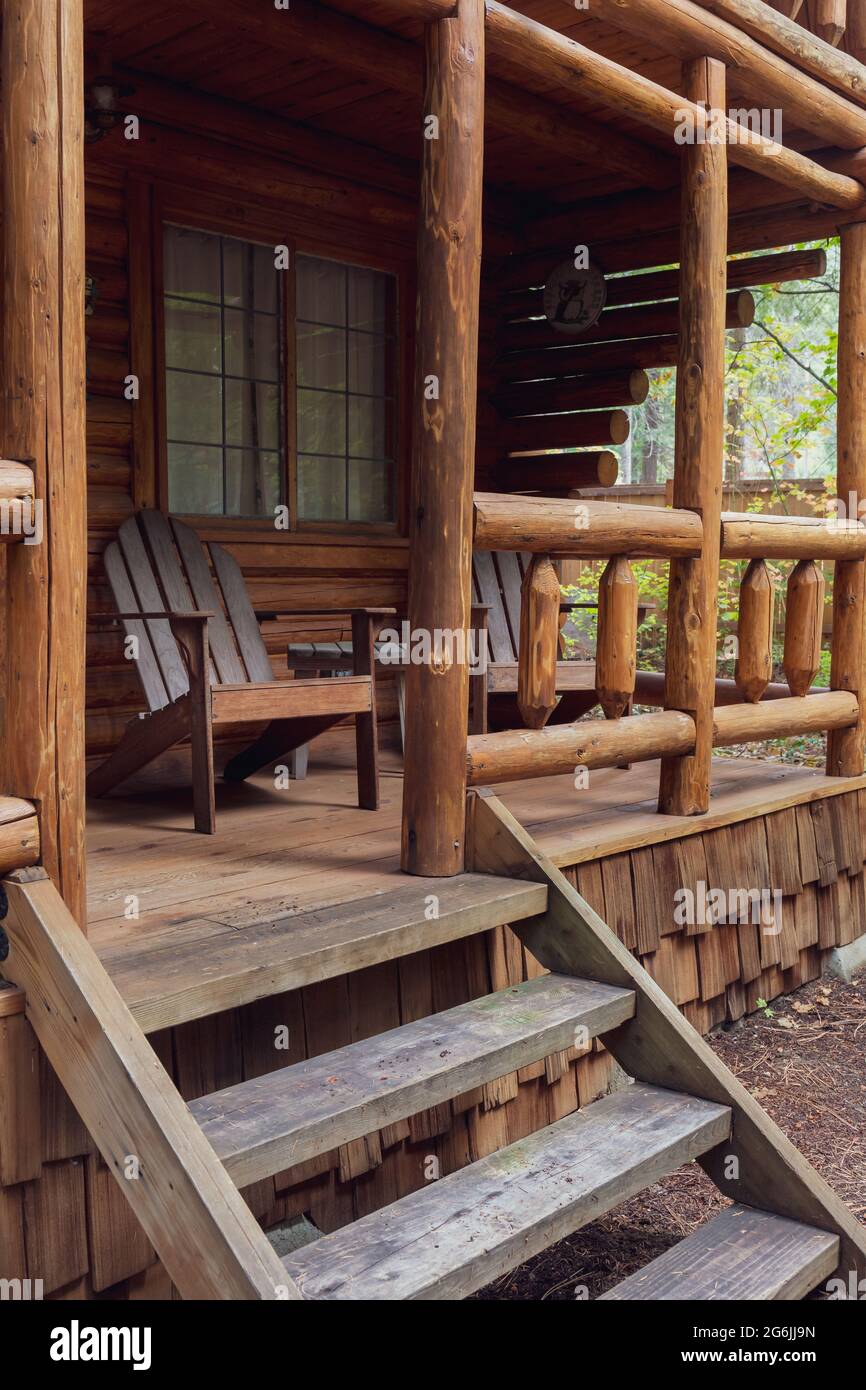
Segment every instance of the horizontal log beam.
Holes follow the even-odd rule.
[[[856,695],[845,691],[828,691],[804,696],[751,703],[731,704],[714,710],[713,747],[823,732],[852,726],[858,721],[859,707]]]
[[[738,513],[723,513],[721,524],[722,557],[726,559],[837,560],[859,559],[866,555],[866,525],[859,521]]]
[[[697,0],[701,8],[725,20],[818,80],[860,104],[866,106],[866,73],[856,56],[828,44],[800,24],[794,22],[802,4],[786,0],[791,7],[787,14],[780,12],[780,3],[773,7],[762,0]],[[853,28],[849,14],[849,30]]]
[[[505,357],[496,365],[504,381],[526,381],[542,378],[565,377],[586,373],[624,368],[649,370],[655,368],[677,365],[679,337],[673,333],[656,337],[617,340],[607,343],[582,345],[578,347],[551,348],[516,354],[512,357]]]
[[[596,719],[532,730],[526,729],[470,736],[467,741],[467,780],[470,787],[514,780],[574,773],[577,766],[591,770],[614,766],[621,762],[641,762],[665,755],[687,754],[694,747],[695,727],[690,715],[674,711],[661,711],[612,721]]]
[[[853,149],[866,145],[866,114],[860,106],[802,72],[799,68],[720,15],[713,7],[703,7],[692,0],[592,0],[593,16],[646,39],[666,52],[682,57],[709,56],[724,62],[730,74],[737,73],[744,90],[759,95],[761,107],[780,108],[787,123],[840,147]]]
[[[494,475],[496,484],[503,492],[516,493],[534,492],[548,497],[560,492],[566,492],[583,487],[614,486],[618,475],[618,458],[611,451],[589,451],[584,453],[539,454],[503,459],[496,465]]]
[[[690,715],[676,711],[661,711],[609,721],[598,719],[549,726],[540,730],[523,729],[468,737],[467,744],[467,782],[470,787],[545,776],[572,775],[577,767],[593,770],[668,756],[681,756],[691,752],[695,742],[695,724]],[[730,704],[714,710],[713,747],[820,732],[854,725],[858,717],[857,697],[847,692],[827,692],[802,698],[791,697],[754,704]]]
[[[649,378],[643,369],[629,369],[623,372],[604,374],[592,374],[547,382],[527,382],[520,385],[500,388],[491,398],[500,414],[506,418],[600,408],[630,407],[645,402],[649,389]]]
[[[820,278],[826,274],[827,259],[825,250],[818,248],[783,252],[728,261],[727,291]],[[679,298],[680,276],[679,268],[608,277],[606,285],[606,310]],[[533,288],[504,292],[501,303],[503,316],[508,322],[543,313],[543,284]]]
[[[605,310],[596,324],[580,337],[581,344],[666,335],[679,330],[679,300],[668,300],[657,303],[640,304],[624,308]],[[506,325],[501,331],[499,342],[502,352],[536,350],[546,345],[555,350],[564,337],[545,320],[539,318]],[[755,306],[754,298],[747,289],[730,292],[726,297],[725,324],[726,329],[749,327],[754,320]]]
[[[696,132],[705,128],[706,112],[698,105],[590,49],[491,0],[486,0],[487,40],[490,51],[507,58],[515,67],[546,83],[559,84],[570,90],[578,83],[581,95],[625,114],[672,138],[688,115]],[[800,195],[839,208],[861,207],[866,201],[866,188],[855,179],[829,172],[804,155],[768,139],[725,116],[721,125],[731,161],[797,191]]]
[[[36,808],[32,802],[16,797],[0,797],[0,873],[4,874],[20,868],[29,867],[39,862],[40,852],[40,835]]]
[[[499,446],[508,453],[536,452],[547,449],[589,448],[596,446],[621,445],[628,439],[630,428],[629,417],[623,409],[605,411],[586,411],[566,415],[523,417],[503,422],[499,434]]]
[[[513,550],[601,559],[621,554],[634,558],[662,558],[699,555],[704,531],[697,512],[610,502],[503,496],[498,494],[475,493],[473,547],[484,550]]]

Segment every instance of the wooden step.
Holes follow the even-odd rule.
[[[839,1262],[839,1236],[747,1206],[733,1204],[644,1268],[601,1296],[603,1300],[702,1301],[793,1301],[804,1297],[832,1274]]]
[[[283,1260],[287,1270],[308,1300],[458,1299],[476,1290],[722,1141],[731,1133],[729,1108],[642,1084],[635,1084],[430,1185],[320,1240]]]
[[[207,924],[207,932],[191,931],[187,940],[182,929],[170,936],[111,946],[101,953],[101,961],[142,1029],[151,1032],[385,961],[535,915],[546,909],[546,886],[484,874],[464,874],[450,879],[395,876],[396,889],[333,906],[295,913],[241,927],[215,922]],[[436,898],[438,915],[431,916],[431,901]]]
[[[189,1108],[237,1184],[242,1187],[397,1121],[574,1044],[578,1028],[585,1028],[584,1042],[634,1016],[634,992],[562,976],[546,975],[267,1075],[225,1089],[192,1102]]]

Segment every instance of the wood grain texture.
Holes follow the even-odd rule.
[[[187,1297],[275,1300],[281,1287],[290,1298],[294,1292],[272,1250],[184,1106],[182,1100],[48,878],[22,882],[9,878],[5,882],[10,905],[6,923],[12,949],[3,969],[27,994],[27,1016],[46,1054],[178,1289]],[[139,1158],[138,1178],[125,1176],[130,1155]]]
[[[702,531],[700,518],[687,509],[667,509],[611,502],[523,497],[507,497],[492,493],[476,493],[474,497],[474,545],[481,550],[515,550],[536,553],[551,552],[588,558],[608,558],[612,553],[644,558],[665,558],[673,556],[697,556],[700,550]]]
[[[772,651],[774,603],[775,594],[774,583],[763,559],[750,561],[740,585],[737,636],[737,656],[735,664],[734,679],[738,689],[749,703],[757,703],[764,693],[772,675],[773,655]]]
[[[423,139],[418,248],[418,276],[410,528],[409,615],[411,630],[426,632],[432,653],[424,664],[411,664],[407,673],[402,865],[406,872],[448,876],[462,870],[464,857],[465,775],[464,752],[468,714],[469,672],[467,661],[445,649],[443,633],[466,633],[470,622],[472,494],[475,448],[484,130],[484,12],[482,0],[466,0],[456,18],[437,21],[426,30],[426,83],[423,111],[438,120],[438,139]],[[436,398],[430,399],[430,378],[437,382]]]
[[[517,933],[539,961],[554,971],[634,988],[640,994],[635,1020],[606,1035],[604,1044],[625,1069],[638,1080],[730,1105],[733,1113],[733,1136],[702,1161],[719,1190],[738,1200],[840,1235],[840,1267],[866,1270],[866,1238],[862,1226],[695,1031],[682,1018],[673,1004],[557,869],[538,852],[531,839],[491,793],[475,793],[472,809],[472,864],[477,868],[510,873],[548,883],[549,897],[547,916],[515,926]],[[725,1161],[731,1153],[739,1156],[738,1178],[730,1179]]]
[[[858,519],[860,502],[866,497],[866,270],[866,229],[860,226],[842,229],[840,247],[840,301],[838,346],[837,467],[836,493],[849,514],[852,497],[856,502]],[[830,735],[827,747],[827,772],[832,775],[851,775],[863,772],[866,747],[866,644],[863,633],[866,620],[866,563],[863,559],[836,561],[833,588],[833,627],[831,649],[831,686],[856,693],[861,707],[856,726]]]
[[[560,1121],[312,1245],[285,1262],[306,1299],[375,1300],[462,1298],[722,1141],[729,1132],[730,1114],[724,1106],[703,1103],[647,1086],[634,1085]]]
[[[190,1109],[234,1180],[241,1186],[262,1176],[306,1160],[495,1079],[573,1043],[578,1029],[585,1029],[589,1039],[629,1017],[634,1005],[627,991],[612,991],[547,975],[386,1032],[193,1102]]]
[[[524,726],[534,729],[542,729],[556,706],[558,658],[559,654],[561,589],[559,577],[549,555],[533,555],[525,571],[521,587],[520,634],[518,654],[517,703]]]
[[[432,879],[328,908],[251,921],[242,931],[210,922],[207,966],[203,967],[200,941],[185,932],[137,949],[132,942],[103,952],[105,966],[140,1026],[148,1031],[218,1012],[274,993],[338,976],[417,950],[484,931],[543,906],[543,895],[481,875],[462,875],[443,885]],[[430,917],[428,897],[432,892],[438,899],[438,917]]]
[[[669,576],[665,678],[665,707],[689,712],[695,723],[695,750],[684,757],[662,761],[658,809],[671,814],[705,813],[709,804],[709,771],[712,754],[712,715],[716,666],[717,596],[724,438],[724,338],[723,307],[726,277],[728,197],[725,149],[709,143],[684,146],[681,215],[680,355],[677,372],[673,505],[695,509],[702,519],[703,543],[700,557],[672,563]],[[692,100],[705,102],[710,109],[726,108],[725,68],[713,59],[695,59],[683,66],[684,88]]]
[[[785,627],[783,667],[792,695],[802,697],[808,693],[820,666],[825,594],[825,582],[822,570],[812,559],[800,560],[789,576],[786,594]]]
[[[617,719],[626,711],[634,693],[635,684],[638,618],[638,586],[628,559],[621,555],[612,557],[605,568],[599,582],[598,635],[596,654],[596,687],[603,712],[608,719]]]
[[[3,740],[3,785],[40,805],[41,856],[82,928],[85,924],[84,839],[84,652],[86,561],[86,476],[84,404],[83,24],[80,4],[28,2],[3,6],[3,256],[5,308],[2,318],[3,418],[0,453],[32,467],[36,497],[43,506],[44,536],[41,544],[9,547],[6,576],[5,720],[16,736]]]
[[[835,1235],[736,1202],[641,1270],[601,1296],[602,1301],[673,1301],[792,1301],[802,1299],[833,1273],[838,1263],[839,1241]]]

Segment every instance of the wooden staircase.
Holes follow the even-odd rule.
[[[28,1016],[49,1059],[180,1292],[189,1299],[452,1299],[466,1296],[695,1158],[735,1203],[605,1298],[788,1299],[802,1297],[837,1270],[866,1272],[866,1233],[659,989],[491,793],[475,793],[470,800],[471,873],[449,880],[411,880],[387,895],[190,942],[168,935],[143,946],[116,948],[101,964],[42,870],[23,870],[7,878],[9,955],[3,973],[26,991]],[[280,1260],[236,1190],[446,1101],[556,1052],[600,1035],[635,1083]],[[185,1104],[146,1039],[144,1033],[506,923],[551,973]],[[435,891],[440,915],[428,920],[424,902]]]

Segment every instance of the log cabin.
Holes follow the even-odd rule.
[[[462,1299],[681,1165],[697,1160],[732,1205],[606,1298],[801,1298],[835,1274],[866,1273],[866,1235],[854,1216],[715,1056],[703,1035],[820,975],[828,956],[866,934],[865,525],[723,513],[725,331],[751,321],[750,287],[822,274],[821,239],[841,236],[837,494],[866,492],[866,2],[809,7],[759,0],[290,0],[139,0],[2,0],[2,236],[3,766],[0,814],[0,1278],[37,1282],[45,1299]],[[634,507],[607,491],[651,367],[677,367],[676,441],[671,506]],[[563,692],[557,565],[585,557],[605,560],[590,676]],[[261,729],[271,685],[312,746],[305,779],[278,763],[237,782],[218,774]],[[218,668],[238,588],[257,617],[268,665],[221,734],[219,714],[235,687]],[[670,567],[665,674],[637,671],[635,557]],[[197,688],[202,700],[159,757],[132,758],[112,795],[86,797],[86,778]],[[744,561],[736,682],[718,680],[716,592],[722,559]],[[715,748],[826,731],[827,769],[714,756]],[[430,637],[404,666],[405,740],[396,734],[397,681],[352,613]],[[148,702],[141,649],[182,618],[182,689]],[[160,568],[152,602],[129,554],[171,517],[180,554],[178,599]],[[511,676],[485,683],[445,638],[508,628]],[[783,686],[772,680],[772,560],[796,561],[788,587]],[[356,805],[354,721],[372,731],[376,808]],[[830,688],[816,690],[825,572],[834,585]],[[267,1234],[304,1216],[318,1237],[285,1255]],[[214,834],[193,831],[191,782],[216,801]],[[347,649],[367,704],[334,703]],[[473,555],[492,556],[493,590],[473,590]],[[110,557],[124,552],[131,607],[125,615]],[[303,643],[324,674],[305,681],[291,652]],[[685,893],[713,910],[676,914]],[[200,603],[197,573],[218,606]]]

